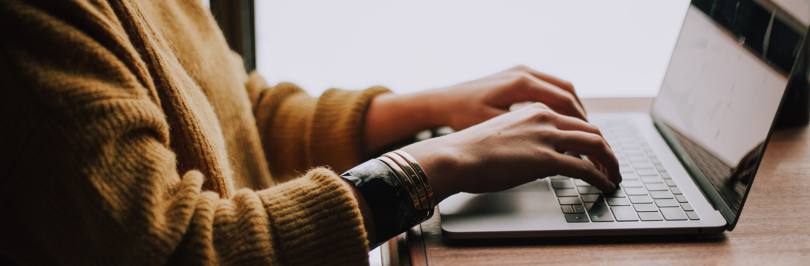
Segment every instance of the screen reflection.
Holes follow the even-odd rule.
[[[806,26],[774,4],[762,4],[767,1],[697,1],[692,2],[687,14],[659,95],[653,107],[653,115],[658,125],[666,128],[666,136],[671,144],[679,147],[681,159],[685,161],[688,169],[695,176],[706,179],[735,217],[739,212],[766,139],[786,88],[789,74],[800,50]]]

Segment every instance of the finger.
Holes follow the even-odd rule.
[[[617,186],[607,178],[605,174],[596,169],[596,167],[590,163],[584,160],[561,154],[557,154],[554,159],[559,163],[558,172],[557,174],[580,179],[598,188],[607,194],[613,192]]]
[[[533,76],[529,76],[530,83],[527,85],[528,92],[522,100],[527,101],[538,101],[546,104],[551,108],[560,113],[578,118],[587,121],[584,109],[576,98],[570,93],[548,82]]]
[[[590,133],[602,136],[601,131],[594,125],[580,119],[575,118],[570,116],[560,115],[555,113],[551,115],[545,114],[541,112],[537,115],[538,119],[545,119],[552,120],[549,122],[553,123],[555,127],[561,130],[568,131],[581,131]]]
[[[524,102],[518,102],[514,103],[510,106],[509,107],[509,111],[516,111],[525,108],[537,102],[526,101]]]
[[[578,96],[572,83],[566,81],[554,76],[537,71],[528,67],[523,66],[521,69],[540,79],[548,82],[572,94],[575,99],[580,106],[583,106]]]
[[[618,162],[612,151],[602,137],[594,134],[578,131],[567,131],[559,135],[560,139],[555,144],[555,149],[562,151],[569,151],[578,153],[587,156],[587,158],[596,160],[594,167],[598,169],[602,169],[609,180],[615,184],[621,183],[621,178]]]

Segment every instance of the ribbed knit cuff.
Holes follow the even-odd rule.
[[[350,191],[335,172],[321,168],[316,168],[308,172],[305,176],[277,186],[272,189],[258,192],[268,212],[274,237],[274,245],[279,252],[279,261],[286,265],[368,265],[368,245],[360,211],[357,204]]]
[[[365,116],[371,100],[376,96],[383,93],[390,92],[386,87],[373,87],[363,91],[350,91],[331,89],[323,93],[319,100],[312,122],[310,147],[311,161],[314,166],[328,165],[337,172],[344,172],[364,161],[362,149]]]

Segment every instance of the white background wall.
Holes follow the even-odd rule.
[[[256,0],[257,63],[259,72],[272,84],[284,81],[296,83],[315,96],[329,88],[362,89],[375,85],[384,85],[399,93],[408,93],[451,85],[481,77],[521,64],[572,81],[582,97],[654,97],[657,93],[689,1],[685,0],[652,0],[508,1],[433,0],[396,1],[347,0],[337,1],[296,1]]]

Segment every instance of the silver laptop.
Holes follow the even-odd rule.
[[[794,73],[804,44],[810,10],[790,10],[766,0],[728,1],[694,0],[689,7],[659,94],[650,113],[601,113],[589,115],[589,120],[599,128],[619,159],[623,180],[616,192],[606,195],[583,181],[563,176],[546,177],[502,192],[482,194],[461,193],[448,198],[439,205],[443,235],[450,238],[500,238],[605,235],[717,233],[733,229],[739,217],[788,83]]]

